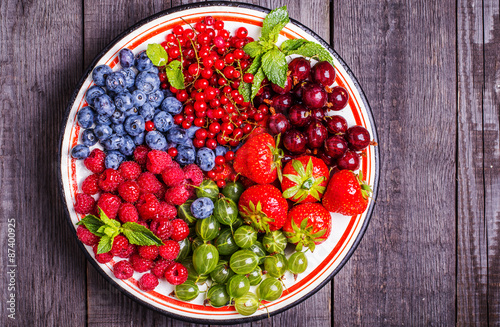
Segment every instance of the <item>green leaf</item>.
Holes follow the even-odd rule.
[[[306,230],[308,222],[308,218],[306,218],[302,220],[300,225],[301,229],[302,230]]]
[[[160,44],[152,43],[150,45],[149,43],[147,48],[146,53],[148,57],[152,62],[155,66],[161,66],[159,67],[166,65],[168,61],[168,55],[164,48]]]
[[[256,41],[246,44],[243,48],[243,49],[250,57],[254,58],[260,55],[261,55],[264,50],[263,46],[258,42]]]
[[[109,252],[111,250],[114,238],[115,237],[107,236],[109,235],[106,235],[102,236],[98,244],[97,250],[97,254],[100,254]]]
[[[271,82],[280,86],[284,87],[287,77],[288,64],[287,63],[285,54],[276,48],[274,48],[263,55],[262,60],[262,67],[266,76]]]
[[[281,44],[280,49],[284,52],[296,50],[309,41],[302,39],[291,39],[285,41]]]
[[[298,160],[292,160],[292,165],[295,171],[297,172],[299,176],[305,176],[306,173],[301,162]]]
[[[310,41],[308,41],[298,48],[299,49],[293,50],[285,51],[286,55],[296,54],[311,58],[312,57],[317,57],[318,60],[323,61],[329,61],[333,66],[333,59],[330,53],[324,48],[320,44]]]
[[[83,225],[92,233],[97,236],[103,236],[103,234],[99,232],[98,233],[99,228],[105,225],[100,219],[93,215],[87,215],[81,220],[76,224],[79,225]]]
[[[302,183],[302,179],[298,176],[293,174],[286,174],[283,176],[287,178],[291,181],[295,183],[300,185]]]
[[[174,60],[167,65],[166,68],[165,72],[168,80],[171,85],[172,86],[177,89],[183,89],[185,88],[184,81],[184,75],[182,71],[182,66],[179,60]]]
[[[163,245],[163,242],[150,230],[144,226],[132,222],[128,222],[123,225],[121,231],[127,238],[130,243],[142,246],[157,245]]]
[[[299,186],[295,186],[290,188],[289,188],[283,192],[283,197],[286,199],[293,197],[297,192],[299,190]]]
[[[239,93],[243,96],[245,102],[247,102],[251,101],[251,94],[252,84],[244,82],[242,82],[239,87],[238,89]]]
[[[279,35],[279,33],[283,28],[289,21],[289,17],[286,6],[282,6],[284,7],[277,8],[271,11],[266,17],[263,22],[262,34],[261,39],[266,41],[269,40],[275,43]]]
[[[314,184],[314,179],[315,178],[311,177],[307,179],[302,183],[301,187],[304,189],[308,189],[307,190],[311,189]]]
[[[326,229],[322,229],[324,230],[321,230],[316,233],[309,235],[314,238],[318,238],[322,236],[326,233]]]
[[[258,73],[254,74],[254,78],[253,83],[251,89],[251,98],[253,101],[253,99],[256,95],[260,89],[260,86],[265,77],[264,70],[260,67],[257,72]]]
[[[250,73],[254,75],[256,74],[261,67],[262,63],[262,55],[257,55],[259,56],[255,57],[251,65],[247,68],[246,73]],[[255,84],[255,77],[253,83]]]

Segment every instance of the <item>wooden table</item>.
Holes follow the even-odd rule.
[[[245,326],[308,326],[401,325],[405,326],[500,325],[500,164],[499,131],[500,97],[500,32],[499,1],[459,0],[454,1],[320,0],[294,1],[249,1],[269,8],[287,4],[291,15],[330,42],[358,77],[372,107],[378,129],[382,160],[379,196],[372,221],[357,251],[339,274],[316,295],[285,313]],[[104,46],[127,27],[150,15],[182,3],[178,1],[70,0],[17,1],[1,0],[0,5],[0,156],[0,203],[2,260],[0,325],[33,326],[143,326],[186,325],[135,303],[107,283],[86,260],[68,227],[57,184],[57,154],[60,123],[71,94],[86,67]],[[8,219],[16,221],[16,321],[7,318],[8,282]]]

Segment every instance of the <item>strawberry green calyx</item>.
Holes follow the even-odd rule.
[[[324,242],[326,239],[325,235],[327,231],[326,229],[323,229],[314,233],[313,234],[314,226],[308,226],[308,218],[304,218],[301,222],[299,227],[292,218],[291,223],[292,231],[285,231],[284,233],[287,238],[289,243],[296,244],[296,251],[301,251],[305,247],[309,248],[313,252],[315,248],[315,245]]]
[[[275,147],[273,147],[270,143],[269,146],[270,150],[273,156],[273,159],[272,168],[277,170],[277,173],[279,181],[281,182],[283,177],[282,172],[282,162],[281,160],[284,156],[284,152],[280,147],[279,149],[279,145],[281,134],[281,133],[276,136],[275,143]]]
[[[251,225],[255,228],[260,231],[264,231],[267,233],[270,233],[269,222],[274,222],[275,220],[267,216],[267,214],[262,211],[262,206],[260,200],[256,205],[250,200],[248,207],[243,208],[240,212],[243,217],[245,222]]]
[[[356,177],[360,185],[361,191],[361,193],[364,199],[368,199],[372,193],[373,192],[370,186],[364,181],[363,177],[363,173],[360,171],[358,175],[356,175]]]
[[[324,176],[314,177],[313,172],[313,163],[311,159],[309,159],[305,170],[301,161],[293,159],[292,162],[292,166],[296,174],[285,174],[284,176],[294,183],[295,183],[295,186],[289,188],[284,191],[283,197],[299,203],[305,200],[310,195],[318,201],[321,199],[321,195],[326,191],[326,187],[321,185],[326,179]]]

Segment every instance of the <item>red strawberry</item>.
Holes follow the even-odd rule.
[[[233,166],[235,171],[259,184],[271,184],[281,172],[281,164],[282,150],[276,147],[276,142],[270,134],[262,133],[251,138],[237,151]]]
[[[283,197],[278,188],[268,184],[260,185],[254,185],[243,192],[239,200],[239,210],[244,220],[262,232],[274,231],[280,229],[285,223],[287,215],[288,207],[287,201]]]
[[[331,178],[322,201],[324,207],[331,212],[339,213],[344,215],[351,216],[363,213],[366,209],[368,204],[368,198],[371,192],[371,188],[362,179],[362,173],[358,176],[349,170],[341,170],[334,174]]]
[[[308,247],[311,251],[314,251],[315,245],[324,242],[330,234],[331,230],[331,215],[320,203],[305,203],[293,207],[289,212],[286,222],[283,228],[284,233],[290,243],[296,244],[296,250],[301,251],[304,246]]]
[[[283,177],[281,186],[283,193],[283,197],[290,200],[298,203],[315,202],[320,201],[328,183],[329,177],[329,171],[327,166],[321,159],[311,156],[302,156],[287,163],[283,171]]]

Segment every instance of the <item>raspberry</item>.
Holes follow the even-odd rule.
[[[160,182],[160,189],[156,192],[153,194],[159,199],[163,199],[165,195],[166,191],[166,188],[164,184]]]
[[[171,221],[172,225],[172,230],[171,239],[175,241],[181,241],[185,239],[189,234],[189,227],[187,223],[184,220],[180,219],[175,219]]]
[[[166,185],[170,187],[175,186],[180,184],[184,181],[185,177],[185,174],[183,170],[178,166],[173,165],[173,166],[167,168],[161,173],[162,179]]]
[[[123,223],[130,222],[137,222],[139,218],[139,215],[137,210],[133,204],[129,203],[123,203],[120,207],[118,212],[118,216],[119,220]]]
[[[78,193],[76,196],[76,202],[74,206],[75,212],[82,214],[87,214],[91,212],[95,205],[95,199],[91,196],[87,194],[82,193]]]
[[[164,242],[167,241],[172,234],[173,228],[172,230],[172,225],[170,220],[157,220],[151,222],[150,230]]]
[[[139,176],[137,180],[140,190],[141,193],[154,193],[158,192],[161,188],[161,184],[156,177],[152,173],[148,172],[144,172]]]
[[[162,201],[161,203],[160,201],[160,205],[158,210],[157,219],[166,219],[171,220],[175,218],[177,214],[177,210],[174,206]]]
[[[187,270],[182,264],[175,262],[168,267],[167,268],[165,272],[165,277],[168,282],[173,285],[179,285],[183,283],[187,280],[188,275],[188,271]]]
[[[158,150],[151,150],[147,155],[147,162],[146,164],[147,170],[155,174],[160,174],[161,172],[172,164],[172,160],[170,156],[169,156],[167,152]]]
[[[144,194],[142,195],[141,195],[138,202],[137,203],[136,207],[138,211],[140,218],[144,220],[153,219],[155,218],[160,205],[158,199],[152,194]]]
[[[122,250],[126,250],[127,249],[129,245],[129,241],[128,240],[125,236],[121,235],[117,235],[114,239],[113,242],[112,247],[110,251],[114,256],[118,256],[121,252]]]
[[[151,272],[158,278],[163,278],[165,274],[165,272],[168,267],[168,266],[172,264],[172,260],[158,259],[160,260],[155,261],[153,268],[152,267]]]
[[[113,269],[114,274],[116,278],[121,279],[127,279],[133,276],[134,269],[133,268],[131,264],[127,260],[123,260],[114,264]]]
[[[146,292],[154,290],[158,285],[159,283],[158,278],[154,275],[150,273],[147,273],[142,276],[138,282],[138,286],[141,290]]]
[[[121,183],[118,187],[118,192],[120,196],[124,201],[132,203],[136,202],[138,200],[140,193],[139,186],[137,182],[133,181],[126,181]]]
[[[103,191],[108,192],[112,192],[116,191],[119,185],[123,180],[123,178],[118,171],[110,168],[108,168],[100,175],[99,180],[99,186]]]
[[[117,256],[121,258],[128,258],[134,253],[135,253],[137,248],[136,245],[132,244],[129,243],[127,247],[127,248],[121,250]]]
[[[121,164],[118,170],[122,176],[125,180],[133,180],[137,179],[141,172],[141,168],[138,163],[131,161],[126,161]]]
[[[156,259],[159,253],[159,249],[158,246],[154,245],[150,245],[152,246],[139,246],[138,252],[141,257],[145,259],[153,260]]]
[[[99,177],[99,175],[95,174],[91,174],[93,175],[89,175],[83,182],[82,185],[82,189],[83,193],[91,195],[97,194],[100,190],[98,183]]]
[[[148,271],[151,267],[153,263],[153,261],[151,260],[145,259],[141,257],[137,254],[133,254],[130,258],[129,260],[134,270],[140,273]]]
[[[98,206],[109,218],[114,219],[116,218],[117,214],[121,204],[121,201],[119,197],[115,195],[108,193],[103,193],[100,197],[97,203]]]
[[[165,200],[168,204],[175,205],[181,205],[186,202],[189,198],[191,194],[190,193],[186,188],[185,185],[179,185],[170,188],[166,190],[165,196]]]
[[[100,238],[89,231],[85,226],[81,225],[80,224],[77,228],[77,236],[80,241],[86,245],[91,246],[95,245],[99,242]]]
[[[104,264],[109,262],[113,259],[113,255],[109,252],[98,254],[97,253],[98,244],[95,244],[93,247],[93,251],[96,259],[99,263]]]
[[[103,172],[106,169],[105,164],[105,154],[102,150],[96,148],[96,149],[92,150],[92,151],[86,159],[84,159],[84,163],[85,167],[94,173],[99,174]]]
[[[183,168],[187,182],[188,184],[196,186],[200,186],[203,180],[204,174],[203,176],[203,171],[195,164],[190,164]]]
[[[175,260],[177,257],[180,250],[180,246],[177,241],[170,240],[166,240],[163,245],[159,247],[159,255],[163,258],[169,260]]]
[[[140,145],[138,146],[137,146],[133,153],[134,159],[139,165],[145,165],[147,160],[147,155],[150,149],[146,146],[144,145]]]

